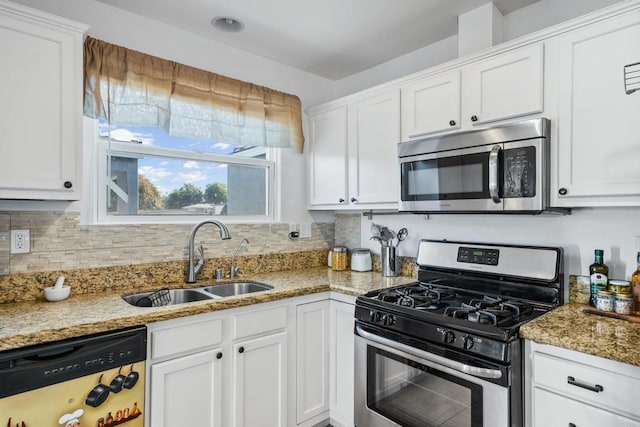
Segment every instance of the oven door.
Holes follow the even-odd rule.
[[[473,365],[463,355],[458,362],[455,357],[444,357],[381,335],[377,331],[365,330],[362,325],[356,325],[355,363],[355,423],[357,427],[382,427],[393,426],[416,427],[434,426],[487,427],[509,427],[509,368],[498,365],[493,366],[484,362]]]
[[[399,206],[399,211],[446,212],[487,211],[503,211],[503,202],[499,194],[500,186],[500,167],[499,154],[502,148],[502,143],[405,157],[400,159],[401,191]]]

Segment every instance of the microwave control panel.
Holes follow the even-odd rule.
[[[503,197],[508,198],[534,197],[536,194],[536,148],[533,146],[504,150],[503,155],[504,172],[503,181]]]

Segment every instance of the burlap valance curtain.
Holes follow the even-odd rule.
[[[301,104],[298,97],[260,86],[226,77],[87,37],[84,46],[84,115],[93,118],[103,118],[116,125],[156,126],[162,128],[171,135],[184,136],[224,143],[252,146],[290,147],[302,153],[304,143],[301,116]]]

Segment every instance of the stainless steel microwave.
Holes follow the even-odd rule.
[[[433,213],[541,213],[549,208],[549,163],[550,146],[549,142],[550,124],[548,119],[539,118],[486,129],[459,133],[401,143],[398,147],[400,170],[400,193],[399,211]]]

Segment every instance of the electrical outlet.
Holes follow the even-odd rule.
[[[11,230],[11,253],[15,254],[24,253],[30,253],[30,234],[29,230]]]
[[[300,226],[300,237],[303,238],[310,238],[311,236],[311,224],[309,223],[301,223]]]

